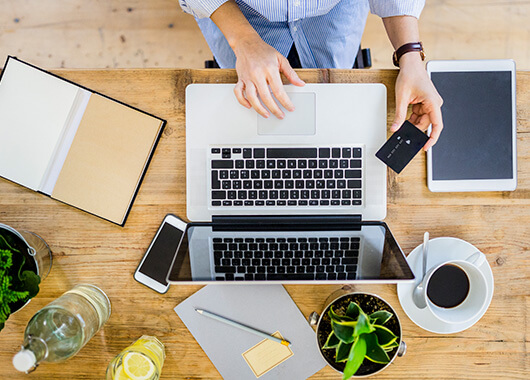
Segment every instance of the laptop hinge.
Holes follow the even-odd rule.
[[[319,230],[323,229],[328,230],[332,229],[343,230],[360,230],[362,221],[361,215],[310,215],[298,216],[292,215],[270,216],[236,216],[214,215],[212,218],[213,230],[297,230]]]

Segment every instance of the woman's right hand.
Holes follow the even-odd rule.
[[[257,34],[238,39],[237,43],[233,47],[236,58],[236,69],[238,76],[238,81],[234,89],[234,93],[240,104],[248,108],[252,107],[261,115],[266,118],[270,116],[269,111],[280,119],[284,119],[284,114],[273,97],[286,109],[290,111],[294,111],[294,106],[284,89],[280,73],[284,74],[291,83],[297,86],[304,86],[305,84],[291,67],[287,59],[275,49],[266,43],[257,35]]]

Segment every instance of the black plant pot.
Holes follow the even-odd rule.
[[[379,310],[385,310],[390,312],[394,316],[384,325],[389,329],[398,337],[399,346],[388,352],[390,359],[389,363],[383,364],[375,363],[365,359],[360,367],[353,377],[365,377],[373,375],[381,371],[391,364],[396,357],[400,357],[404,355],[406,351],[406,345],[402,338],[402,334],[401,325],[396,313],[390,305],[384,300],[378,296],[367,293],[362,293],[350,292],[334,298],[330,301],[319,316],[315,311],[309,318],[310,324],[317,326],[316,333],[317,343],[321,354],[328,364],[338,372],[343,373],[345,366],[345,362],[335,363],[335,350],[322,348],[332,330],[328,311],[333,305],[333,310],[339,314],[344,314],[351,301],[356,302],[366,314],[370,314]]]

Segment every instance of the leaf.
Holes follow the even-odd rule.
[[[353,343],[348,343],[340,342],[336,349],[336,357],[335,361],[338,362],[343,362],[347,360],[348,360],[349,354],[351,350]]]
[[[395,348],[399,346],[399,344],[397,341],[397,340],[387,345],[383,346],[383,348],[386,352],[390,352],[391,351]]]
[[[357,337],[351,348],[349,356],[343,374],[343,380],[349,379],[351,377],[355,374],[361,365],[364,359],[366,352],[366,342],[363,335]]]
[[[355,320],[345,315],[339,315],[334,312],[332,307],[330,307],[328,314],[331,320],[334,320],[338,322],[352,322]]]
[[[40,277],[32,271],[27,270],[23,272],[22,273],[19,277],[23,285],[23,289],[29,293],[29,298],[33,298],[37,295],[39,291]]]
[[[393,314],[385,310],[380,310],[375,312],[370,315],[370,318],[373,324],[384,325],[391,317],[392,319]]]
[[[361,310],[357,320],[357,323],[354,329],[353,335],[357,336],[372,332],[374,329],[370,323],[368,318],[366,314]]]
[[[375,325],[375,333],[378,339],[379,344],[384,348],[390,344],[391,344],[397,340],[397,336],[391,331],[387,328],[383,326],[377,325]]]
[[[358,304],[354,302],[350,302],[350,303],[346,311],[346,315],[354,320],[356,320],[361,312],[361,309]]]
[[[334,332],[331,332],[328,337],[323,347],[324,349],[333,348],[337,347],[341,341],[335,336]]]
[[[366,341],[367,348],[366,349],[366,357],[373,362],[383,364],[389,363],[390,359],[384,349],[379,345],[377,337],[375,333],[370,333],[372,334],[368,334],[362,335]]]
[[[347,343],[352,343],[354,340],[353,332],[354,334],[354,327],[344,326],[340,324],[339,324],[332,320],[331,323],[334,334],[335,333],[336,337],[340,339],[342,342]]]

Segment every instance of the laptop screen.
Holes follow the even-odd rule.
[[[329,282],[345,283],[356,282],[374,282],[391,283],[413,280],[414,276],[399,246],[385,223],[379,222],[365,222],[341,225],[321,223],[305,224],[292,223],[278,224],[256,224],[218,225],[214,223],[192,223],[188,225],[182,244],[177,251],[168,275],[168,283],[257,282],[294,283]]]

